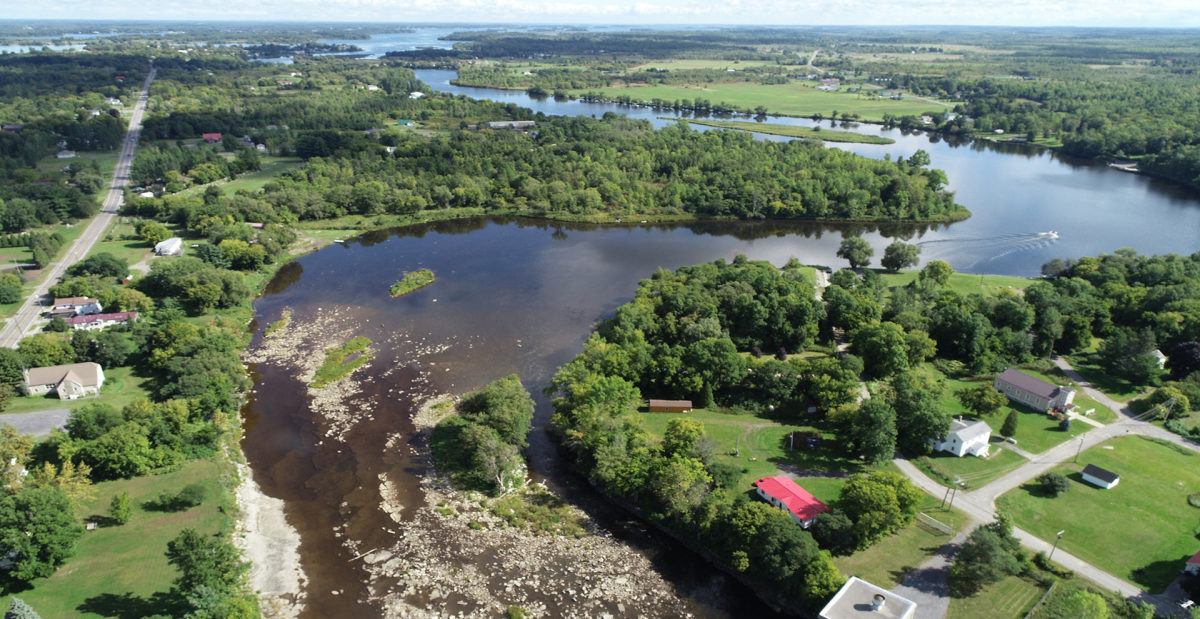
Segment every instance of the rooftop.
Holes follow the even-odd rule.
[[[1056,395],[1059,388],[1052,384],[1019,371],[1013,368],[1007,368],[997,379],[1016,387],[1045,398],[1052,398]]]
[[[775,477],[763,478],[755,482],[755,486],[762,489],[767,494],[779,500],[794,514],[803,520],[811,520],[821,513],[831,509],[788,477],[780,475]]]
[[[1119,479],[1119,475],[1115,473],[1091,464],[1088,464],[1084,469],[1082,473],[1089,476],[1099,479],[1107,483],[1111,483]]]
[[[27,385],[37,385],[56,384],[68,377],[82,385],[97,385],[100,381],[101,366],[93,361],[73,364],[34,368],[27,370],[25,377]]]
[[[990,436],[992,430],[988,424],[982,421],[964,421],[960,419],[955,419],[952,423],[949,432],[952,435],[957,434],[964,443],[981,436]]]
[[[664,406],[671,407],[682,407],[691,408],[693,405],[691,400],[672,400],[650,399],[648,403],[650,407]]]
[[[73,305],[92,303],[97,301],[86,296],[83,297],[56,298],[54,301],[54,306]]]
[[[818,614],[823,619],[848,619],[859,618],[884,619],[910,619],[914,616],[917,605],[913,601],[852,576]],[[882,606],[875,610],[876,596],[882,596]]]

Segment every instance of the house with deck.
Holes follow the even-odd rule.
[[[754,483],[757,493],[770,504],[778,508],[787,510],[795,521],[805,528],[809,527],[819,514],[831,510],[828,506],[814,497],[788,477],[781,475],[773,477],[763,478]]]
[[[1012,368],[1009,368],[995,378],[994,387],[1011,400],[1043,412],[1054,410],[1067,410],[1071,404],[1075,395],[1074,391],[1065,387],[1057,386]]]
[[[946,434],[935,439],[930,439],[929,443],[934,450],[950,453],[958,457],[969,455],[984,457],[988,457],[990,436],[992,431],[989,425],[982,421],[965,421],[960,417],[952,422],[950,427]]]

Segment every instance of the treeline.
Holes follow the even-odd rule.
[[[473,65],[465,64],[459,67],[454,83],[458,85],[516,89],[546,92],[609,87],[618,84],[661,85],[711,83],[737,83],[782,84],[797,76],[782,67],[755,65],[730,71],[726,69],[650,69],[629,71],[629,63],[614,63],[608,66],[601,65],[582,68],[566,67],[535,67],[529,76],[505,66]]]
[[[537,214],[693,213],[703,217],[770,218],[871,221],[946,221],[967,215],[944,188],[944,173],[903,162],[872,160],[807,142],[763,142],[736,131],[697,132],[682,124],[655,131],[649,123],[608,114],[603,120],[576,118],[546,118],[539,121],[536,137],[507,131],[461,131],[434,137],[405,136],[398,138],[392,155],[378,147],[338,159],[310,160],[305,169],[293,171],[264,186],[264,200],[303,219],[319,219],[347,214],[404,213],[451,207],[516,210]]]
[[[219,179],[233,179],[240,173],[261,169],[261,158],[257,150],[239,145],[234,146],[235,155],[232,159],[221,156],[216,148],[201,146],[177,146],[150,146],[139,149],[130,169],[130,178],[135,183],[144,185],[156,182],[166,182],[169,191],[179,191],[191,184],[206,184]]]

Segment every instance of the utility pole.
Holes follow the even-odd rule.
[[[1080,440],[1076,455],[1073,461],[1074,463],[1078,463],[1078,458],[1082,449],[1083,444],[1084,442],[1084,438],[1080,436]]]
[[[1050,554],[1047,558],[1047,562],[1052,558],[1055,551],[1059,542],[1062,538],[1062,537],[1066,530],[1060,530],[1057,534],[1056,540],[1053,546]]]
[[[1164,426],[1169,419],[1174,406],[1176,402],[1177,398],[1173,397],[1165,404],[1166,409],[1166,413],[1164,417]]]

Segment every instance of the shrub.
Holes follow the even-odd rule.
[[[1037,477],[1036,481],[1047,494],[1053,497],[1056,497],[1069,490],[1070,486],[1069,480],[1063,475],[1056,473],[1047,473]]]
[[[1200,508],[1200,493],[1193,493],[1189,495],[1187,500],[1189,504],[1194,507]]]

